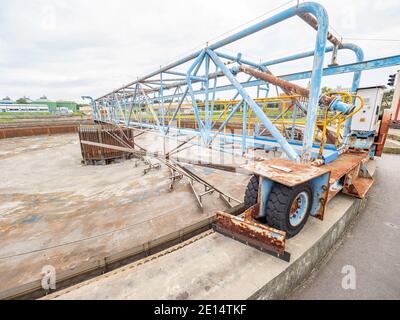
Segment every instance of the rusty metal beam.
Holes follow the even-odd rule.
[[[319,27],[317,19],[314,18],[311,14],[307,13],[299,13],[298,16],[313,28],[318,31],[318,27]],[[332,33],[328,32],[327,39],[330,42],[335,46],[337,47],[341,47],[342,45],[341,41],[336,38]]]
[[[281,88],[285,91],[288,91],[293,94],[297,94],[304,97],[309,97],[311,91],[298,85],[285,80],[279,78],[273,75],[269,72],[263,72],[243,65],[239,67],[239,71],[243,72],[254,77],[254,78],[268,82]],[[321,102],[325,105],[329,106],[336,99],[325,95],[321,95]]]

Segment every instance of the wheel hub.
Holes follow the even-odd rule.
[[[307,192],[303,192],[297,195],[297,196],[292,203],[291,208],[289,214],[289,221],[292,226],[295,227],[299,226],[305,218],[308,207],[309,201],[309,195]]]

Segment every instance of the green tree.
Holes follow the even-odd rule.
[[[16,102],[18,104],[27,104],[28,102],[28,98],[24,97],[23,98],[19,98]]]
[[[383,108],[386,109],[391,108],[392,103],[394,96],[394,89],[392,89],[390,90],[385,92],[384,95],[382,105]]]
[[[332,89],[328,87],[324,86],[321,90],[322,94],[325,94],[329,92],[333,92],[333,89]]]

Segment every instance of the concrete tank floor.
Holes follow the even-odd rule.
[[[206,217],[214,215],[216,210],[225,209],[226,205],[215,194],[207,197],[204,213],[199,210],[197,203],[186,179],[179,183],[173,192],[168,192],[170,171],[163,167],[160,171],[152,171],[144,176],[143,171],[145,165],[141,163],[135,168],[135,159],[106,166],[82,166],[78,136],[74,134],[67,135],[46,136],[0,140],[0,296],[5,297],[20,287],[41,279],[43,266],[51,265],[60,273],[77,268],[82,264],[103,259],[111,253],[125,250],[193,224]],[[236,198],[242,199],[249,177],[240,174],[190,166],[190,168],[210,183]],[[144,134],[136,141],[144,147],[150,147],[153,151],[161,149],[162,141],[154,135]],[[200,154],[191,148],[182,153],[182,157],[195,159],[212,157],[211,151],[202,151]],[[239,160],[227,154],[224,158],[224,163],[240,163],[244,159]]]
[[[287,251],[291,253],[291,261],[288,263],[232,239],[211,231],[205,233],[185,246],[180,245],[156,255],[118,269],[64,290],[48,295],[43,299],[78,300],[92,299],[97,300],[163,300],[167,299],[180,300],[188,299],[205,301],[210,300],[283,299],[308,277],[315,267],[341,237],[351,222],[362,210],[366,201],[339,194],[328,204],[324,222],[314,218],[308,221],[303,231],[296,237],[287,241]],[[370,174],[374,175],[376,163],[371,161],[368,165]]]

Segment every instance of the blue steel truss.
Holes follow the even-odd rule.
[[[175,62],[164,67],[99,98],[83,97],[90,100],[96,120],[122,125],[159,130],[160,135],[166,136],[172,131],[200,136],[205,145],[210,146],[239,110],[243,111],[243,133],[239,135],[230,135],[230,140],[241,143],[243,153],[249,148],[258,146],[261,144],[279,148],[290,159],[297,162],[311,160],[317,158],[314,148],[319,147],[313,144],[320,98],[322,77],[347,73],[354,73],[352,92],[356,92],[360,83],[362,71],[392,66],[400,64],[400,55],[365,62],[362,49],[353,44],[341,43],[328,32],[329,19],[324,7],[316,3],[308,2],[288,9]],[[239,65],[245,65],[269,73],[269,66],[314,56],[312,70],[277,77],[289,81],[311,79],[309,99],[298,106],[306,112],[306,123],[301,141],[290,140],[280,131],[251,96],[249,90],[255,87],[258,98],[263,92],[267,97],[270,90],[270,83],[250,77],[245,81],[239,81]],[[219,51],[225,46],[293,17],[308,15],[314,16],[317,24],[314,26],[317,32],[315,43],[315,50],[270,61],[258,63],[242,58],[242,54],[230,55]],[[215,117],[221,120],[222,112],[215,109],[220,93],[226,94],[231,91],[235,93],[232,100],[238,99],[238,103],[232,105],[226,118],[219,127],[215,129]],[[326,53],[333,52],[335,62],[338,50],[352,50],[356,57],[356,62],[348,65],[339,65],[332,63],[327,69],[323,68]],[[192,106],[197,129],[178,129],[175,122],[185,102]],[[261,125],[272,134],[273,139],[257,135],[258,130],[251,136],[247,136],[247,115],[250,110],[255,114]],[[332,155],[332,148],[327,147],[328,152],[323,159],[327,162],[336,157]],[[351,118],[345,126],[345,138],[350,132]],[[335,45],[327,46],[327,39]],[[199,108],[200,99],[204,109]],[[294,117],[297,111],[296,107]]]

